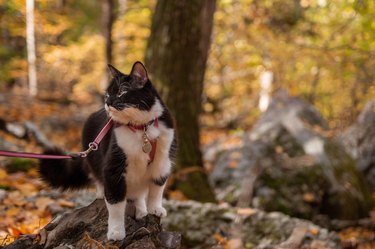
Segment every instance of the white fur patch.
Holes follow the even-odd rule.
[[[160,116],[163,112],[163,108],[160,103],[159,100],[156,100],[150,111],[143,111],[136,108],[131,107],[125,108],[124,109],[120,111],[112,107],[105,104],[105,108],[111,118],[115,121],[125,124],[131,123],[135,125],[139,125],[144,124],[155,118]]]
[[[124,239],[126,235],[125,228],[125,218],[126,200],[123,201],[115,204],[109,204],[106,200],[106,205],[108,212],[108,227],[107,236],[108,240],[120,240]]]

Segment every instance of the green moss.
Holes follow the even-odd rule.
[[[325,145],[325,150],[330,161],[331,169],[325,169],[334,176],[334,182],[331,182],[332,192],[326,197],[326,207],[324,211],[331,217],[342,219],[355,219],[367,217],[370,211],[374,205],[370,189],[361,173],[357,168],[354,160],[339,147],[332,142],[327,142]]]
[[[25,172],[29,171],[32,168],[36,166],[36,162],[37,161],[28,159],[20,158],[12,158],[6,162],[6,171],[9,173],[21,172]]]
[[[14,190],[12,187],[5,185],[0,185],[0,189],[2,189],[7,191]]]
[[[215,196],[211,188],[208,183],[206,175],[203,172],[197,171],[190,173],[183,177],[183,179],[179,179],[176,184],[178,190],[180,190],[184,195],[190,199],[195,200],[201,202],[216,202]]]
[[[266,193],[259,192],[255,194],[260,200],[260,206],[267,211],[278,211],[296,217],[310,219],[319,212],[320,201],[324,193],[324,189],[328,189],[328,182],[322,175],[321,167],[317,165],[308,167],[295,168],[291,170],[284,169],[283,167],[274,167],[265,169],[263,173],[258,180],[259,185],[270,189],[271,193]],[[304,194],[306,193],[313,194],[316,200],[309,202],[304,201]]]

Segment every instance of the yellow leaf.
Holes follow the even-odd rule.
[[[243,243],[243,241],[242,240],[238,238],[233,238],[235,239],[230,239],[228,242],[228,247],[231,249],[235,249],[244,248]]]
[[[169,198],[173,200],[176,200],[185,201],[189,199],[180,191],[176,190],[174,191],[169,191]]]
[[[318,235],[319,231],[319,230],[315,228],[311,228],[310,231],[311,234],[315,236]]]
[[[39,211],[44,211],[48,205],[54,202],[51,198],[45,197],[40,197],[36,200],[35,204]]]
[[[215,233],[213,236],[215,240],[221,244],[227,244],[227,239],[218,233]]]
[[[303,200],[307,202],[314,202],[316,200],[316,196],[312,193],[305,193],[303,196]]]
[[[4,169],[0,169],[0,179],[5,179],[7,177],[7,173]]]
[[[253,215],[257,213],[257,210],[256,209],[248,208],[238,208],[237,210],[237,214],[244,216],[249,216]]]
[[[37,188],[32,184],[28,183],[15,183],[14,186],[15,187],[19,190],[20,190],[22,194],[27,195],[29,195],[37,192]]]
[[[20,213],[20,209],[15,207],[13,207],[11,208],[6,211],[6,215],[9,216],[15,216],[19,214]]]
[[[20,237],[21,234],[22,236],[22,232],[18,229],[14,227],[9,227],[8,229],[10,234],[14,237],[16,238]]]
[[[61,207],[74,208],[75,206],[75,204],[73,202],[64,200],[65,199],[60,199],[59,198],[58,203]]]

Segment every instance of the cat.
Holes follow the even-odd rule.
[[[97,151],[92,152],[85,158],[80,158],[72,160],[59,160],[43,159],[40,163],[40,170],[42,178],[53,187],[65,189],[74,189],[86,186],[91,182],[95,182],[98,198],[104,198],[108,212],[108,227],[107,236],[108,240],[122,240],[126,237],[125,224],[125,212],[127,201],[133,203],[136,209],[135,216],[137,220],[149,214],[165,217],[167,213],[162,204],[163,191],[175,157],[177,144],[173,119],[170,113],[150,81],[145,66],[140,62],[135,62],[129,75],[124,74],[111,65],[107,65],[113,77],[105,93],[105,103],[104,107],[90,116],[85,123],[82,134],[82,141],[83,149],[87,149],[89,145],[111,117],[115,124],[101,142]],[[53,148],[45,152],[49,154],[63,154],[61,150]],[[143,148],[150,141],[149,148]],[[153,156],[149,150],[153,150]]]

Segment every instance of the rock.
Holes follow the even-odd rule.
[[[301,240],[296,248],[309,248],[314,243],[320,242],[332,249],[341,248],[336,234],[318,226],[308,221],[293,218],[278,212],[266,213],[260,210],[255,210],[252,212],[241,212],[227,204],[219,204],[207,203],[203,204],[192,201],[183,202],[175,201],[166,201],[165,206],[168,211],[168,216],[162,220],[162,225],[168,230],[173,230],[182,233],[182,243],[184,247],[192,249],[197,248],[227,248],[224,244],[234,241],[230,234],[232,226],[239,216],[244,219],[240,229],[237,240],[240,240],[246,248],[271,248],[284,242],[291,240],[291,234],[303,227],[305,232],[301,236]],[[217,241],[221,238],[221,242]]]
[[[218,153],[210,179],[222,200],[234,203],[243,197],[248,198],[252,206],[268,211],[280,211],[292,216],[309,219],[313,219],[322,215],[337,219],[355,219],[367,216],[372,206],[372,200],[370,191],[356,167],[355,161],[346,153],[344,147],[337,141],[331,137],[327,124],[315,108],[299,98],[289,96],[284,92],[278,92],[274,97],[268,109],[256,123],[251,131],[245,133],[242,145]],[[233,160],[238,160],[233,168]]]
[[[2,201],[6,198],[7,194],[7,191],[3,189],[0,189],[0,201]]]
[[[55,248],[59,246],[66,246],[69,248],[94,248],[93,245],[97,248],[103,248],[111,246],[116,246],[119,248],[146,249],[157,248],[179,248],[180,244],[180,238],[179,234],[162,232],[159,218],[153,215],[149,215],[140,220],[136,220],[128,216],[126,218],[126,225],[127,237],[121,241],[107,241],[106,237],[108,213],[105,204],[103,200],[96,200],[88,206],[77,209],[59,216],[41,230],[38,236],[32,235],[25,236],[11,244],[3,248],[10,249],[15,248],[20,249],[24,248],[43,249]]]
[[[368,102],[354,124],[345,131],[341,138],[348,153],[357,161],[357,165],[359,169],[365,176],[368,182],[371,186],[374,191],[375,189],[375,99]]]

